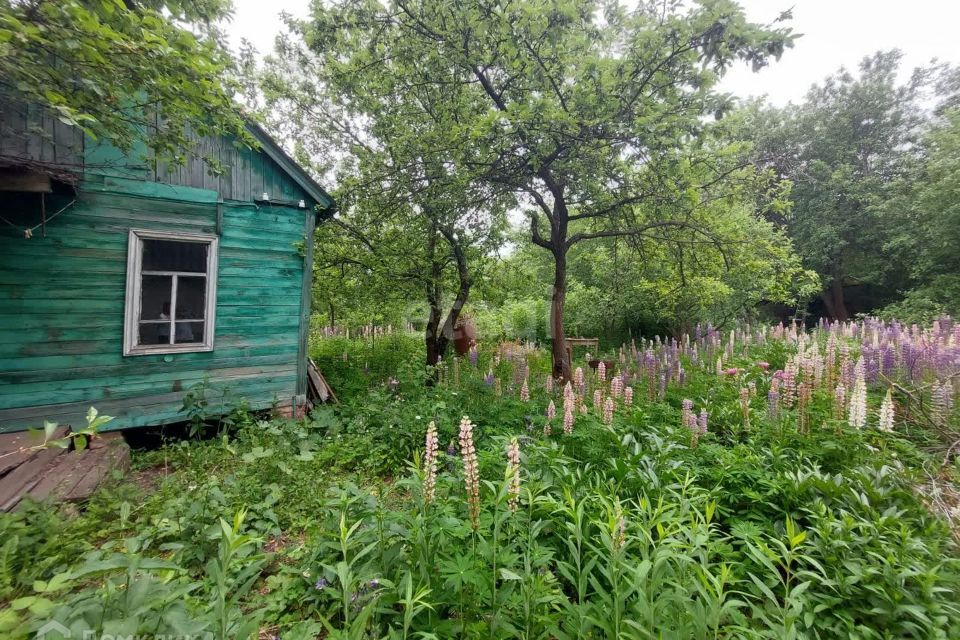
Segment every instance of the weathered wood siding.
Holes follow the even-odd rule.
[[[219,191],[90,174],[80,186],[75,204],[47,224],[47,237],[24,238],[23,233],[4,224],[0,234],[0,432],[41,425],[44,419],[79,425],[89,405],[116,418],[111,429],[161,424],[185,419],[180,411],[185,391],[207,380],[214,405],[225,387],[257,409],[291,402],[298,389],[298,356],[301,352],[304,259],[301,255],[308,214],[294,207],[259,206],[250,201],[224,200],[221,213],[215,344],[212,353],[122,356],[127,239],[129,228],[217,233]],[[258,180],[276,180],[261,169],[250,183],[260,189]],[[19,222],[30,218],[28,214],[6,211]],[[292,183],[280,188],[294,194],[298,187]],[[0,194],[0,208],[14,201]]]

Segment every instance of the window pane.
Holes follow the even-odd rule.
[[[176,322],[175,339],[175,343],[179,344],[186,343],[202,343],[204,338],[203,334],[204,322]]]
[[[177,319],[205,319],[206,285],[206,277],[178,276],[176,315]]]
[[[172,276],[148,276],[142,276],[140,320],[151,320],[166,319],[170,318],[172,287]]]
[[[146,271],[172,271],[206,273],[208,243],[198,242],[185,242],[144,239],[143,244],[142,269]]]
[[[170,323],[140,323],[138,337],[138,345],[170,344]]]

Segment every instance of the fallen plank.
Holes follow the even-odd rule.
[[[43,432],[35,432],[26,431],[4,434],[0,434],[0,477],[22,464],[34,456],[38,450],[31,448],[43,444]],[[67,432],[67,427],[58,427],[54,434],[53,439],[63,438]]]
[[[17,505],[23,497],[41,481],[50,468],[54,465],[57,458],[68,453],[65,449],[55,448],[41,449],[32,457],[23,463],[0,480],[0,511],[8,511]]]
[[[92,494],[108,474],[115,469],[125,473],[129,469],[130,459],[130,449],[125,443],[115,443],[90,449],[86,459],[87,472],[80,479],[70,490],[62,495],[63,499],[69,501],[84,500]]]
[[[41,479],[26,495],[38,502],[49,498],[57,500],[68,494],[90,470],[90,450],[86,449],[81,451],[72,451],[65,455],[58,457],[55,464],[49,467]]]

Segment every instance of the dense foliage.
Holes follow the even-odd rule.
[[[960,632],[960,558],[949,518],[956,524],[955,463],[943,465],[927,453],[956,438],[960,417],[952,409],[960,329],[945,321],[923,331],[878,323],[826,326],[809,335],[785,328],[746,328],[724,336],[707,327],[676,341],[645,341],[610,352],[603,369],[579,365],[569,388],[552,385],[549,353],[519,346],[482,350],[441,365],[436,386],[425,386],[421,339],[409,334],[317,338],[313,351],[344,404],[319,408],[303,422],[241,418],[235,431],[203,441],[179,442],[136,457],[138,473],[95,495],[81,515],[66,516],[39,504],[0,517],[3,540],[0,588],[10,606],[0,612],[5,637],[23,637],[52,618],[78,634],[91,629],[113,634],[210,632],[216,637],[278,636],[284,638],[522,637],[527,638],[953,638]]]
[[[226,79],[233,63],[223,44],[215,21],[230,16],[231,0],[3,0],[0,4],[0,89],[3,93],[43,107],[64,124],[79,127],[94,139],[105,141],[125,151],[144,144],[154,152],[154,159],[179,160],[192,151],[192,135],[227,134],[249,141]],[[21,135],[25,132],[13,130],[4,135]]]

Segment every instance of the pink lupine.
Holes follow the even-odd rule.
[[[693,409],[693,401],[689,399],[682,399],[682,410],[681,419],[683,426],[684,426],[693,430],[696,425],[696,418]]]
[[[597,375],[599,380],[604,381],[606,380],[606,367],[603,361],[600,361],[597,367]]]
[[[604,424],[611,424],[612,422],[614,410],[614,403],[613,398],[608,396],[604,404],[603,410],[603,414],[602,419]]]
[[[584,384],[584,373],[582,367],[577,367],[574,372],[574,384],[578,387],[582,388]]]
[[[553,434],[552,433],[552,428],[551,424],[548,422],[544,424],[542,431],[543,435],[548,437]]]
[[[573,413],[571,409],[567,409],[564,411],[563,424],[563,428],[564,434],[568,435],[572,434],[574,422],[574,417]]]
[[[473,425],[467,415],[461,419],[459,434],[459,441],[464,471],[464,478],[467,495],[471,524],[474,530],[479,529],[480,498],[479,493],[480,489],[478,461],[473,439]]]
[[[611,396],[616,399],[620,398],[622,394],[623,390],[623,380],[622,376],[616,376],[612,378],[610,388]]]
[[[509,476],[508,501],[508,507],[513,512],[517,511],[519,504],[521,489],[520,464],[520,449],[518,440],[515,436],[511,440],[507,450],[507,472]]]
[[[555,404],[553,400],[551,400],[548,405],[546,412],[546,416],[549,421],[553,421],[556,416],[556,408]]]
[[[554,380],[551,374],[547,374],[545,381],[544,388],[545,386],[545,391],[549,394],[553,393],[554,385]]]
[[[602,393],[599,388],[594,391],[593,402],[593,406],[596,408],[600,408],[602,404]]]
[[[630,406],[633,404],[633,400],[634,392],[632,386],[627,386],[624,390],[624,403],[626,406]]]
[[[699,414],[697,425],[700,435],[705,435],[708,430],[708,414],[707,410],[702,408]]]
[[[833,403],[834,417],[838,419],[842,419],[846,412],[847,407],[846,402],[846,388],[841,380],[835,388],[833,396]]]
[[[431,421],[428,426],[425,441],[424,468],[424,497],[426,502],[429,503],[433,501],[435,495],[435,491],[437,471],[438,436],[435,422]]]
[[[520,391],[520,399],[525,402],[529,401],[530,397],[528,382],[526,378],[524,378]]]

